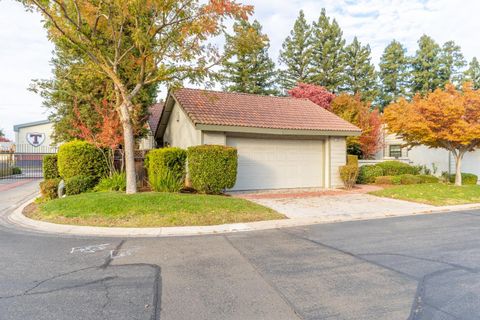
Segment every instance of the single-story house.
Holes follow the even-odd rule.
[[[198,145],[212,144],[236,147],[239,153],[237,182],[232,190],[252,190],[302,188],[333,188],[343,186],[339,174],[339,167],[346,164],[346,137],[359,135],[362,130],[308,100],[288,97],[277,97],[238,93],[231,93],[183,88],[168,93],[155,134],[155,138],[158,146],[173,146],[183,148]]]

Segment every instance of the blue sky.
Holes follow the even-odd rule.
[[[461,46],[468,61],[474,56],[480,57],[480,44],[477,34],[480,29],[480,19],[476,18],[480,10],[480,0],[357,0],[242,0],[241,2],[256,6],[254,18],[260,21],[271,40],[270,54],[276,60],[283,41],[288,34],[300,9],[304,10],[308,20],[312,21],[318,18],[321,8],[325,7],[328,15],[335,18],[343,29],[345,38],[350,42],[356,35],[362,43],[370,43],[373,59],[376,64],[385,47],[393,38],[405,44],[411,54],[415,51],[417,39],[424,33],[430,35],[439,43],[454,40]],[[0,97],[0,128],[4,129],[8,137],[13,138],[13,124],[41,120],[47,118],[46,110],[41,107],[41,97],[27,90],[32,79],[47,78],[51,75],[49,62],[53,48],[46,37],[38,14],[25,12],[20,4],[12,0],[1,0],[0,5]]]

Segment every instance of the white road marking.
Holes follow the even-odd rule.
[[[71,254],[74,253],[94,253],[96,252],[105,250],[110,244],[108,243],[106,244],[92,245],[88,246],[78,247],[73,247],[70,252]]]

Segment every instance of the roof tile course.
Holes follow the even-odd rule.
[[[360,129],[330,112],[320,107],[309,100],[286,97],[265,96],[250,94],[221,92],[195,89],[182,88],[175,91],[173,95],[181,105],[195,124],[250,127],[280,129],[339,131],[359,132]]]

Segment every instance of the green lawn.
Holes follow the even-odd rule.
[[[224,196],[168,193],[140,193],[132,195],[126,195],[122,193],[108,192],[88,193],[54,200],[36,205],[25,212],[31,218],[55,223],[97,226],[136,227],[193,226],[210,225],[280,219],[286,218],[273,210],[243,199]]]
[[[453,185],[441,184],[420,184],[416,185],[407,185],[397,186],[369,193],[378,196],[404,200],[434,205],[436,206],[451,205],[474,203],[480,203],[480,186],[476,185],[469,185],[458,187]]]

